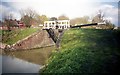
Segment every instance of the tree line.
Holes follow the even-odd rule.
[[[71,19],[67,16],[63,14],[63,15],[58,16],[60,17],[50,17],[50,18],[45,15],[39,15],[35,10],[28,8],[29,9],[21,10],[20,11],[21,18],[20,21],[24,22],[25,26],[27,27],[31,27],[33,25],[37,25],[44,24],[44,20],[45,21],[51,20],[49,21],[58,20],[70,20],[70,23],[71,25],[82,24],[95,23],[104,22],[107,24],[103,26],[103,25],[98,26],[101,27],[106,28],[104,27],[113,28],[114,26],[115,25],[110,22],[112,21],[106,20],[104,19],[105,15],[104,16],[103,11],[99,10],[98,12],[100,12],[94,16],[93,16],[91,20],[92,20],[90,23],[89,19],[90,21],[90,17],[88,16],[78,17]],[[5,25],[7,25],[8,28],[11,28],[9,27],[16,24],[14,22],[10,22],[10,20],[14,18],[14,14],[8,13],[4,13],[3,17],[2,17],[5,22],[4,26]]]

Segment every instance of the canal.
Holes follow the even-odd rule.
[[[46,62],[50,56],[53,49],[54,51],[55,47],[53,46],[51,47],[42,48],[38,49],[26,50],[12,51],[2,52],[2,55],[0,55],[0,58],[2,58],[2,73],[39,73],[40,69]]]

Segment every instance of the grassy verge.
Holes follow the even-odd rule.
[[[120,31],[106,30],[87,29],[86,29],[71,29],[67,31],[66,31],[63,37],[61,45],[60,52],[57,52],[53,53],[51,57],[48,62],[48,65],[45,69],[44,67],[43,73],[86,73],[84,74],[93,73],[110,73],[117,72],[118,68],[120,68],[120,65],[118,64],[120,61],[120,50],[119,43],[118,35],[120,35]]]
[[[7,44],[11,44],[9,45],[13,44],[19,40],[20,40],[26,37],[39,30],[38,28],[27,28],[23,29],[19,29],[11,31],[2,31],[2,33],[3,37],[2,35],[3,41],[2,42]]]

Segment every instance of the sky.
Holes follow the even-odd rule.
[[[0,18],[4,13],[4,11],[6,11],[14,14],[14,16],[16,19],[20,19],[21,15],[20,17],[19,11],[22,10],[29,8],[33,9],[38,13],[41,15],[43,14],[49,17],[59,17],[59,16],[64,14],[65,15],[69,17],[70,19],[78,17],[87,16],[85,15],[92,17],[98,13],[98,10],[102,10],[105,16],[105,18],[109,20],[113,23],[117,25],[118,25],[118,1],[120,0],[2,0],[1,4],[0,5],[0,11],[3,11],[1,12],[0,13]]]

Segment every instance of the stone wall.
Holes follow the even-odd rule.
[[[29,36],[24,39],[19,41],[16,43],[12,45],[12,49],[16,50],[20,49],[18,50],[23,49],[30,49],[34,48],[43,47],[55,45],[54,41],[49,37],[49,35],[46,30],[41,30]]]

